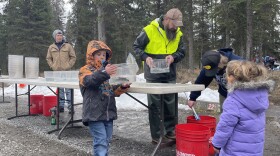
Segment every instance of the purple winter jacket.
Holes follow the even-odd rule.
[[[220,117],[220,120],[217,126],[212,143],[216,148],[221,148],[219,156],[263,156],[264,141],[265,135],[265,124],[266,120],[265,116],[265,112],[268,108],[269,104],[268,95],[269,91],[272,91],[274,86],[274,81],[268,80],[269,81],[255,82],[249,82],[243,83],[237,82],[230,86],[228,90],[229,93],[223,105],[223,112]]]

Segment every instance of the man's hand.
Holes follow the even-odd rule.
[[[153,59],[151,57],[147,57],[146,60],[146,64],[151,68],[153,65]]]
[[[188,99],[187,105],[191,108],[195,105],[195,101],[189,100]]]
[[[105,67],[105,72],[106,70],[107,74],[111,75],[116,74],[117,68],[117,66],[110,64],[109,64]]]
[[[174,62],[174,59],[172,55],[168,55],[168,57],[167,55],[165,59],[168,64],[169,65]]]

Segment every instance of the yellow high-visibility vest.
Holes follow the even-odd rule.
[[[180,29],[178,26],[176,33],[176,37],[174,40],[170,41],[168,39],[166,35],[166,32],[159,26],[158,19],[156,19],[149,24],[151,25],[146,26],[144,29],[149,39],[149,43],[146,45],[145,50],[146,53],[151,54],[157,55],[158,54],[167,54],[167,55],[175,53],[177,51],[180,39],[183,34],[180,30]]]

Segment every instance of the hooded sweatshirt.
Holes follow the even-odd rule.
[[[127,89],[122,89],[120,85],[110,85],[109,82],[110,76],[105,70],[106,63],[99,61],[101,60],[94,60],[93,54],[101,50],[106,50],[106,62],[107,62],[111,59],[112,55],[112,51],[104,42],[94,40],[89,42],[87,49],[86,60],[86,65],[80,68],[79,76],[80,90],[83,97],[83,108],[82,119],[83,123],[87,126],[89,121],[106,121],[113,120],[117,119],[117,112],[116,107],[115,96],[119,96],[123,93],[127,91]]]
[[[223,112],[220,117],[220,120],[217,126],[212,143],[216,148],[221,148],[220,152],[220,156],[263,156],[264,141],[265,139],[265,111],[268,109],[269,105],[268,95],[269,91],[272,91],[274,85],[274,81],[268,80],[269,81],[253,82],[245,82],[247,83],[236,82],[231,86],[229,88],[229,93],[223,105]]]

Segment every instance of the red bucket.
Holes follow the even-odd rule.
[[[43,109],[44,95],[30,95],[30,114],[41,114],[43,113]]]
[[[57,104],[57,96],[45,96],[44,98],[43,111],[43,115],[46,116],[51,116],[51,114],[50,109],[56,106]]]
[[[196,120],[194,116],[188,116],[186,119],[187,123],[192,123],[201,125],[209,127],[211,131],[211,136],[209,140],[209,156],[214,156],[215,154],[214,147],[213,149],[212,141],[216,128],[216,118],[211,116],[199,116],[200,118],[200,120]]]
[[[176,125],[175,132],[176,130],[176,156],[184,156],[188,155],[193,156],[207,156],[209,152],[209,146],[210,130],[208,127],[201,125],[189,123],[185,124],[180,124]]]

